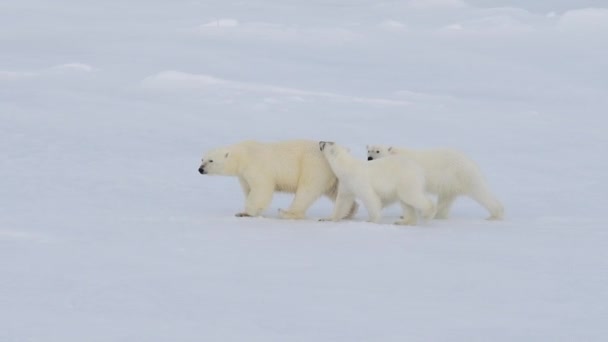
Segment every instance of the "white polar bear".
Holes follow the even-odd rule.
[[[348,150],[332,142],[320,141],[319,147],[339,180],[338,194],[331,220],[336,221],[343,218],[357,198],[361,199],[369,214],[369,222],[380,222],[382,208],[399,201],[404,211],[404,218],[394,224],[411,225],[417,224],[417,217],[416,210],[420,211],[426,219],[431,218],[435,213],[435,204],[425,195],[425,181],[423,169],[415,162],[407,158],[399,156],[388,157],[376,161],[370,162],[359,160],[350,155]]]
[[[451,205],[458,196],[464,195],[473,199],[489,211],[491,220],[503,220],[504,212],[502,204],[498,201],[488,188],[479,168],[476,163],[464,154],[458,151],[450,149],[440,149],[418,150],[377,145],[367,145],[368,161],[389,156],[398,155],[405,156],[419,163],[425,171],[427,191],[438,196],[436,219],[444,219],[448,217]]]
[[[279,210],[280,218],[295,219],[300,219],[304,217],[307,210],[320,196],[325,195],[335,202],[337,194],[337,179],[320,151],[317,141],[297,140],[272,143],[267,143],[252,141],[246,141],[229,146],[215,149],[205,155],[199,168],[200,174],[234,176],[238,178],[246,198],[244,211],[235,215],[239,217],[248,216],[258,216],[267,209],[272,199],[274,192],[282,192],[295,193],[295,197],[290,207],[286,210]],[[350,217],[358,210],[355,202],[344,216]]]

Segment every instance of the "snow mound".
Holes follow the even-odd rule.
[[[417,9],[445,9],[462,8],[468,6],[466,2],[462,0],[411,0],[407,2],[409,7]]]
[[[239,21],[235,19],[225,18],[221,18],[223,19],[219,19],[211,21],[205,24],[201,25],[202,28],[233,28],[239,26]]]
[[[402,30],[406,28],[406,25],[399,21],[395,20],[385,20],[379,24],[379,27],[386,30],[397,31]]]
[[[387,106],[403,106],[411,104],[406,101],[383,98],[363,97],[353,96],[321,91],[308,90],[290,87],[259,83],[245,82],[223,79],[204,74],[194,74],[177,71],[163,71],[155,75],[150,76],[141,81],[141,84],[144,89],[167,91],[178,91],[185,90],[204,91],[217,88],[242,92],[247,92],[280,95],[292,97],[308,97],[343,102],[347,102]]]
[[[81,63],[65,63],[67,64],[63,64],[52,67],[50,70],[72,72],[70,71],[79,72],[90,72],[95,71],[93,67],[87,64]]]
[[[578,9],[565,12],[559,19],[558,25],[561,29],[575,31],[608,31],[608,8],[586,8],[584,9]]]
[[[68,63],[37,70],[20,70],[16,71],[6,70],[0,70],[0,81],[13,81],[43,77],[54,76],[59,74],[74,73],[88,73],[95,70],[92,66],[81,63]]]

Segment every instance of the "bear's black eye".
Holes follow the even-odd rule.
[[[210,163],[211,163],[214,161],[212,160],[207,161]]]
[[[375,152],[379,154],[381,152],[377,151]]]

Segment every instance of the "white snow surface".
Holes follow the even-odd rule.
[[[608,8],[604,0],[459,0],[159,1],[4,0],[0,5],[0,342],[215,341],[608,341],[608,183]],[[462,149],[479,163],[493,190],[506,206],[505,222],[485,222],[486,212],[470,199],[458,199],[449,220],[433,220],[412,228],[389,225],[400,213],[398,206],[385,209],[385,225],[369,224],[363,207],[353,221],[333,223],[316,221],[331,214],[331,202],[321,198],[302,221],[278,220],[277,209],[289,206],[291,195],[277,195],[264,218],[235,218],[244,201],[236,179],[198,175],[199,158],[207,149],[248,139],[275,141],[296,138],[338,141],[364,159],[366,144],[391,144],[421,148],[447,146]]]

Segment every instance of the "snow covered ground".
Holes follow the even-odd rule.
[[[143,341],[602,341],[608,340],[608,187],[604,177],[608,172],[608,8],[605,0],[459,0],[153,1],[4,0],[0,5],[0,342]],[[407,227],[367,224],[363,208],[354,222],[326,223],[315,220],[331,213],[331,203],[324,199],[313,205],[305,222],[276,220],[278,208],[285,208],[292,197],[278,194],[265,218],[247,219],[233,217],[244,202],[236,179],[198,175],[199,160],[206,149],[246,139],[279,140],[292,138],[326,139],[342,142],[363,158],[368,142],[420,147],[449,146],[460,148],[477,160],[507,211],[505,222],[486,222],[484,210],[466,198],[456,202],[451,219]],[[400,213],[396,206],[385,210],[387,223]]]

